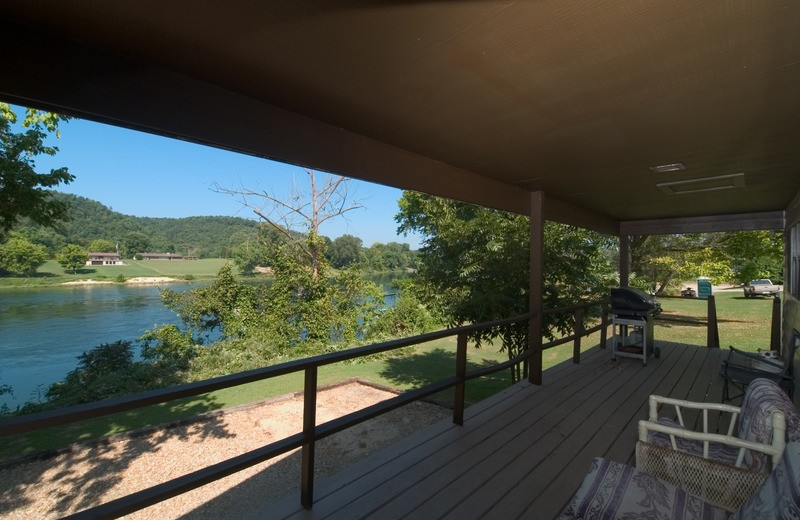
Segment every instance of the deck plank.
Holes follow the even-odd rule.
[[[264,513],[271,518],[317,519],[326,518],[424,518],[550,518],[561,510],[582,480],[592,458],[598,455],[631,463],[638,420],[647,417],[647,397],[652,393],[686,398],[701,396],[720,401],[722,384],[718,372],[720,357],[719,349],[660,342],[662,357],[643,367],[639,361],[624,358],[612,363],[609,350],[595,347],[584,352],[579,366],[567,361],[543,373],[543,386],[520,383],[467,409],[463,428],[444,420],[319,483],[315,490],[315,503],[311,512],[301,509],[297,495]]]

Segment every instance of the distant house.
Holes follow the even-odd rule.
[[[88,252],[88,259],[85,265],[89,266],[100,265],[125,265],[118,253],[100,252]]]
[[[148,253],[140,253],[136,255],[139,259],[144,260],[181,260],[185,258],[182,255],[173,253]]]

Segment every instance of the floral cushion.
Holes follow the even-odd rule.
[[[696,497],[660,480],[652,475],[623,464],[595,457],[589,473],[568,506],[561,514],[560,519],[605,520],[620,519],[618,520],[651,519],[720,520],[727,518],[727,514],[724,510],[715,508]]]
[[[771,473],[764,485],[738,510],[731,516],[729,520],[763,520],[794,519],[800,518],[800,442],[789,441],[781,459]]]
[[[738,436],[742,439],[769,445],[772,441],[772,412],[782,411],[786,419],[787,433],[788,440],[800,441],[800,417],[792,402],[785,393],[775,382],[765,379],[754,379],[748,387],[742,403]],[[746,450],[744,460],[745,464],[753,471],[768,471],[768,457],[763,454]]]

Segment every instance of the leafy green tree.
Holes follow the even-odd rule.
[[[412,287],[420,300],[427,302],[435,313],[442,315],[449,325],[490,321],[527,313],[529,288],[529,223],[527,217],[408,191],[399,200],[400,211],[396,217],[400,232],[416,231],[425,238],[418,256],[419,268]],[[547,309],[574,304],[582,300],[604,296],[612,283],[614,271],[605,252],[611,245],[610,239],[589,231],[546,221],[544,231],[544,304]],[[510,358],[527,347],[527,323],[474,333],[471,338],[479,345],[499,337]],[[557,332],[566,332],[571,325],[571,316],[549,314],[544,316],[544,335],[552,340]]]
[[[784,249],[783,236],[780,232],[770,231],[745,231],[747,232],[726,233],[721,240],[721,248],[730,260],[731,269],[735,280],[741,282],[747,282],[754,279],[767,278],[776,281],[783,280],[783,263]]]
[[[50,385],[45,394],[46,402],[42,404],[28,403],[23,408],[23,413],[29,413],[40,409],[57,408],[96,401],[105,398],[170,386],[183,382],[184,376],[173,367],[135,360],[131,343],[126,341],[118,341],[110,344],[103,344],[81,354],[76,368],[68,373],[64,380]]]
[[[88,259],[88,255],[85,249],[80,246],[73,244],[68,244],[56,255],[56,259],[58,262],[65,270],[68,269],[75,273],[77,269],[85,265],[85,264]]]
[[[239,243],[233,249],[232,253],[234,262],[241,273],[248,276],[254,273],[256,267],[269,267],[272,262],[272,256],[274,252],[285,240],[284,235],[270,226],[262,224],[257,229],[247,233]]]
[[[631,237],[631,269],[640,285],[658,294],[671,289],[676,289],[680,284],[701,276],[708,276],[715,285],[733,280],[743,282],[757,278],[772,278],[778,280],[782,279],[783,259],[783,241],[781,233],[766,231],[674,235],[656,235]]]
[[[55,257],[58,251],[64,247],[67,243],[65,237],[53,229],[39,226],[35,227],[33,226],[19,225],[13,232],[25,238],[31,242],[45,247],[49,257]]]
[[[228,263],[220,269],[215,280],[210,285],[187,291],[180,292],[169,289],[163,290],[161,294],[163,303],[178,314],[182,321],[196,333],[207,335],[216,330],[220,331],[223,337],[241,337],[258,328],[257,324],[259,312],[255,288],[237,281],[233,274],[233,265]]]
[[[402,244],[395,242],[390,242],[386,244],[377,242],[365,251],[366,262],[372,270],[379,271],[389,271],[403,269],[415,266],[415,254],[411,251],[409,244]]]
[[[150,239],[144,232],[134,231],[125,234],[122,239],[121,244],[121,250],[125,258],[132,258],[137,254],[147,252],[151,244]]]
[[[40,245],[34,244],[20,236],[12,234],[8,240],[0,246],[0,268],[6,271],[14,272],[28,276],[35,274],[38,268],[47,261],[48,256],[44,247]]]
[[[115,243],[109,240],[105,239],[94,239],[89,243],[88,250],[90,252],[106,252],[111,253],[116,252],[116,247]]]
[[[59,148],[44,144],[49,132],[58,135],[58,124],[69,119],[56,114],[27,109],[22,126],[28,130],[18,133],[13,132],[11,125],[17,122],[17,116],[7,103],[0,103],[0,241],[15,226],[21,217],[26,217],[36,223],[46,226],[52,226],[67,217],[67,205],[51,199],[52,192],[48,189],[63,183],[68,185],[74,178],[66,168],[59,168],[46,173],[37,173],[34,158],[42,154],[55,156]]]
[[[176,370],[183,370],[188,368],[190,360],[196,356],[196,344],[190,331],[182,332],[176,325],[170,324],[146,332],[138,339],[143,342],[141,354],[144,359]]]
[[[327,256],[332,266],[338,268],[346,267],[359,262],[362,258],[363,243],[361,239],[352,235],[346,234],[333,240],[327,251]]]

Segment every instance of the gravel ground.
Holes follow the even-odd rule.
[[[251,450],[298,432],[302,427],[302,397],[288,396],[280,399],[214,416],[188,425],[159,429],[147,434],[120,438],[111,443],[80,446],[68,453],[42,460],[33,460],[0,470],[0,519],[40,519],[57,518],[157,484]],[[300,454],[294,451],[127,516],[132,519],[169,519],[182,518],[215,519],[247,516],[299,490]],[[416,402],[336,434],[318,443],[316,453],[316,479],[328,476],[411,433],[451,415],[451,411],[431,403]],[[355,382],[319,391],[317,407],[318,424],[392,397],[393,393]]]

